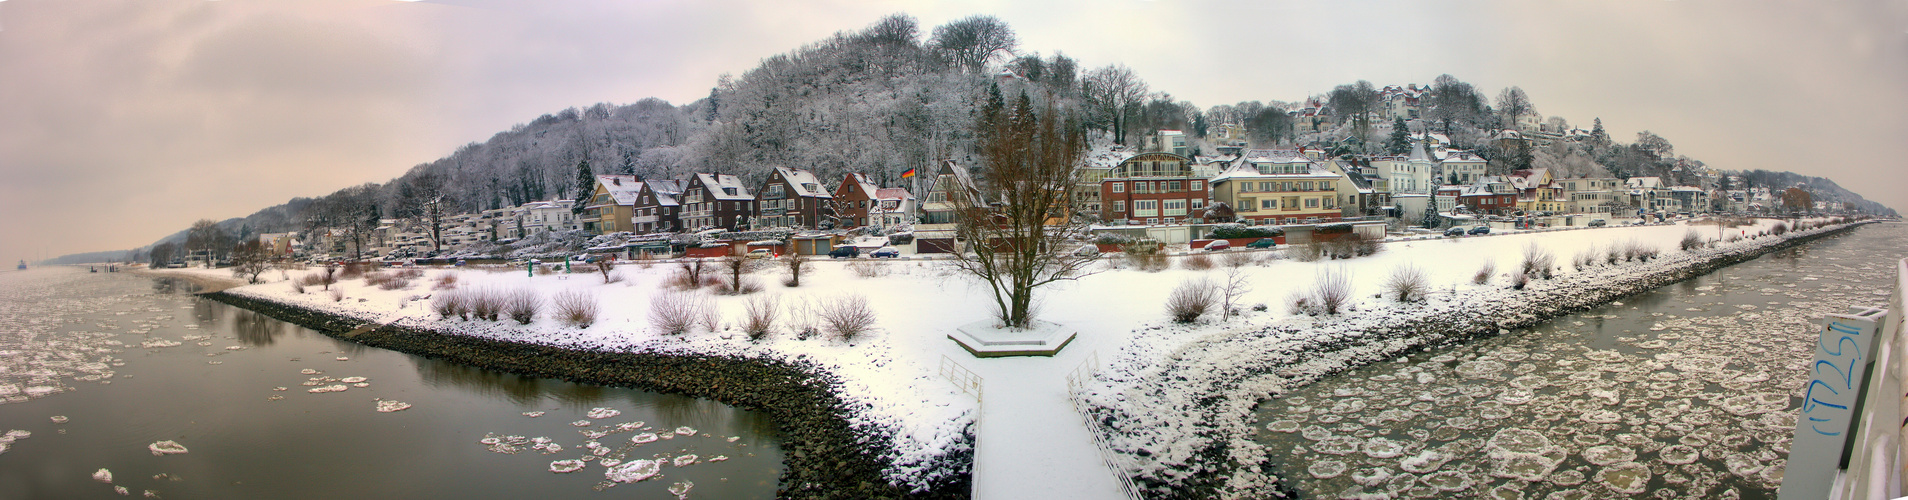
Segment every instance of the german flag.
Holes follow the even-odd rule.
[[[908,178],[912,177],[916,175],[916,170],[912,168],[900,174],[902,178]]]

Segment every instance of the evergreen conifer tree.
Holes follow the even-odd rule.
[[[573,213],[581,213],[588,203],[588,198],[593,194],[595,187],[594,173],[589,164],[588,159],[584,158],[578,162],[577,187],[575,202],[571,204]]]
[[[1393,155],[1404,155],[1409,153],[1410,149],[1409,131],[1405,122],[1401,116],[1394,120],[1393,129],[1387,142],[1385,147],[1388,154]]]

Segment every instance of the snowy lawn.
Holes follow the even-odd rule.
[[[1390,243],[1377,255],[1346,260],[1297,261],[1283,258],[1284,250],[1213,252],[1211,270],[1184,270],[1185,256],[1174,256],[1172,269],[1145,273],[1108,257],[1097,274],[1044,289],[1038,301],[1040,318],[1077,329],[1079,338],[1055,359],[975,360],[946,336],[955,326],[990,317],[992,300],[985,287],[953,273],[943,260],[842,261],[816,258],[798,288],[784,287],[785,267],[768,261],[752,275],[766,291],[744,296],[721,296],[708,287],[681,293],[667,284],[680,268],[680,263],[622,264],[613,272],[621,281],[606,284],[596,273],[526,275],[525,269],[427,269],[406,288],[385,291],[354,278],[334,284],[342,299],[313,286],[300,295],[285,281],[319,269],[265,273],[268,283],[231,289],[228,293],[320,310],[364,320],[454,333],[583,349],[691,353],[805,360],[819,365],[842,382],[838,395],[860,410],[852,422],[891,435],[897,455],[888,474],[896,484],[926,484],[930,477],[958,473],[931,464],[954,448],[977,414],[977,400],[940,375],[944,357],[981,375],[989,385],[1020,379],[1052,388],[1017,397],[1058,400],[1039,403],[1066,405],[1063,374],[1094,352],[1104,363],[1091,391],[1101,405],[1119,405],[1135,391],[1159,388],[1144,382],[1193,345],[1277,326],[1310,336],[1320,320],[1288,312],[1287,299],[1311,288],[1322,270],[1347,274],[1352,290],[1348,311],[1328,322],[1337,326],[1515,299],[1504,275],[1516,269],[1526,247],[1534,243],[1552,252],[1563,275],[1623,272],[1642,264],[1600,265],[1577,271],[1570,265],[1579,252],[1631,241],[1662,250],[1664,258],[1679,255],[1676,244],[1691,229],[1704,240],[1717,238],[1716,227],[1674,225],[1541,232]],[[1171,324],[1162,305],[1173,288],[1190,279],[1225,280],[1227,252],[1244,253],[1251,261],[1238,269],[1252,288],[1239,301],[1244,314],[1222,324],[1214,313],[1189,326]],[[431,307],[435,296],[451,292],[534,290],[545,306],[531,324],[440,317]],[[814,322],[816,307],[850,296],[863,297],[876,315],[875,330],[849,342],[830,337],[798,339],[790,324]],[[1158,420],[1162,431],[1145,442],[1125,441],[1124,446],[1151,449],[1152,459],[1129,473],[1154,474],[1188,457],[1179,455],[1200,440],[1179,438],[1185,429],[1169,421],[1186,415],[1149,415],[1143,407],[1129,414]],[[652,301],[661,294],[684,293],[713,311],[713,319],[680,336],[661,332],[650,322]],[[1432,291],[1429,301],[1406,306],[1376,296],[1393,270],[1408,265],[1422,269]],[[559,322],[549,302],[560,291],[581,291],[593,297],[602,309],[593,325],[582,329]],[[782,311],[772,335],[753,341],[742,330],[749,297],[775,297]],[[1092,452],[1092,445],[1073,436],[1048,446]],[[1472,284],[1472,278],[1487,261],[1497,268],[1489,284]],[[1759,226],[1725,229],[1752,235],[1774,222],[1762,221]],[[1070,465],[1086,473],[1104,469],[1095,461]],[[454,290],[433,289],[446,276],[455,276]],[[705,276],[722,276],[718,265],[705,263]],[[1018,405],[987,395],[987,405]],[[226,270],[182,270],[230,277]],[[1077,420],[1046,425],[1081,427]],[[1489,300],[1458,300],[1476,294]],[[1767,238],[1741,244],[1766,244]],[[983,434],[979,447],[991,445]]]

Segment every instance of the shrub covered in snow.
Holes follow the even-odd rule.
[[[557,292],[551,299],[557,318],[564,323],[581,328],[587,328],[595,322],[599,309],[596,298],[593,294],[580,290],[569,289]]]
[[[1203,278],[1183,280],[1169,295],[1166,304],[1167,315],[1174,321],[1181,323],[1190,323],[1195,321],[1218,303],[1218,290],[1211,282]]]
[[[691,292],[665,292],[653,296],[650,302],[649,318],[651,327],[660,333],[670,335],[681,335],[689,332],[700,320],[704,310],[709,308],[702,297]]]
[[[744,318],[742,325],[744,330],[752,340],[759,340],[767,336],[772,330],[778,318],[779,310],[779,297],[770,295],[771,296],[757,296],[749,298],[744,307]]]
[[[1520,272],[1529,277],[1540,277],[1544,279],[1551,279],[1554,274],[1555,259],[1554,254],[1538,243],[1533,242],[1525,247]]]
[[[1687,231],[1679,243],[1679,248],[1685,251],[1689,251],[1703,246],[1703,240],[1693,229]]]
[[[434,312],[446,319],[457,317],[467,320],[469,313],[469,309],[462,292],[454,290],[440,291],[434,296],[432,307]]]
[[[1387,280],[1385,288],[1398,302],[1415,302],[1422,301],[1429,288],[1429,283],[1422,270],[1410,264],[1406,264],[1396,268]]]
[[[874,326],[876,319],[875,311],[867,304],[866,297],[859,294],[853,294],[824,299],[818,312],[822,324],[829,333],[844,341],[851,342],[865,333]]]
[[[542,306],[542,301],[537,295],[534,289],[528,288],[520,288],[510,292],[505,296],[503,305],[506,315],[520,324],[528,324],[534,320]]]
[[[1211,258],[1205,254],[1201,253],[1188,256],[1182,259],[1181,265],[1184,269],[1201,271],[1213,269],[1214,264]]]
[[[1495,274],[1495,263],[1487,260],[1473,276],[1472,280],[1474,284],[1480,284],[1478,285],[1488,284]]]
[[[476,318],[488,321],[497,321],[504,309],[504,297],[496,290],[488,288],[481,288],[465,292],[466,299],[471,315]]]

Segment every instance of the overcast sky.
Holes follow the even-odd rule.
[[[651,96],[682,104],[705,96],[721,73],[741,74],[765,58],[899,11],[916,15],[925,29],[974,13],[998,16],[1018,31],[1023,52],[1063,52],[1089,67],[1118,63],[1134,68],[1153,88],[1204,107],[1250,100],[1295,101],[1362,78],[1377,85],[1425,83],[1446,72],[1494,96],[1504,86],[1522,86],[1540,112],[1585,127],[1597,116],[1620,141],[1647,129],[1670,140],[1679,152],[1719,168],[1788,170],[1825,177],[1900,210],[1908,205],[1908,1],[1474,1],[1304,2],[1159,0],[932,2],[868,0],[788,1],[328,0],[324,2],[156,0],[0,0],[0,260],[143,246],[200,218],[235,218],[298,196],[319,196],[348,185],[387,181],[413,166],[545,113],[598,102],[629,103]]]

